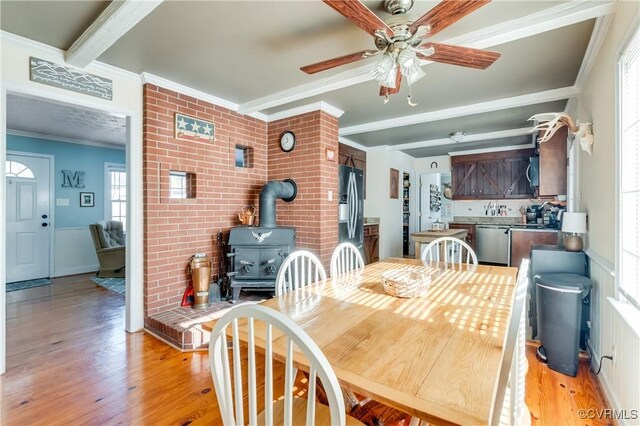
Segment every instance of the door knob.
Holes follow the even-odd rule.
[[[44,214],[40,217],[43,219],[47,219],[48,217],[48,215],[46,214]]]
[[[45,222],[44,222],[40,225],[43,227],[47,227],[49,224]]]

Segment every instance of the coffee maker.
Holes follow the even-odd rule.
[[[548,223],[551,228],[560,229],[561,225],[562,214],[567,208],[563,206],[554,206],[549,209],[549,223]]]

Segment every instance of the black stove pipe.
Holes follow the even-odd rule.
[[[291,179],[286,179],[282,181],[270,181],[263,186],[259,198],[259,226],[263,227],[272,228],[276,228],[276,199],[282,199],[286,202],[291,202],[297,197],[297,184]]]

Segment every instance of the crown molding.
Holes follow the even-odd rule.
[[[430,147],[446,145],[457,145],[463,143],[507,138],[525,135],[531,133],[531,127],[521,128],[498,131],[484,133],[465,135],[462,138],[460,142],[455,142],[449,138],[444,138],[394,145],[386,145],[387,151],[405,150]]]
[[[339,136],[338,139],[339,143],[361,150],[366,152],[369,151],[370,147],[368,147],[341,136]]]
[[[77,67],[84,68],[96,59],[132,28],[160,5],[163,0],[148,0],[142,1],[127,0],[119,2],[111,2],[105,9],[72,45],[65,53],[66,62]]]
[[[238,104],[201,91],[146,72],[140,73],[142,84],[149,83],[187,95],[226,108],[235,112],[238,112]],[[268,121],[268,116],[261,113],[252,113],[250,114],[245,114],[263,121]]]
[[[0,38],[3,42],[25,50],[32,55],[57,63],[72,66],[65,61],[65,51],[61,49],[17,35],[4,31],[0,31]],[[108,78],[114,78],[116,77],[133,81],[140,82],[140,76],[135,73],[97,61],[94,61],[86,67],[83,71],[95,73]]]
[[[321,101],[294,108],[273,113],[267,116],[267,121],[271,122],[286,118],[320,110],[329,114],[339,119],[345,112],[323,101]]]
[[[36,132],[10,129],[5,132],[9,135],[41,139],[59,142],[90,146],[104,148],[120,150],[126,150],[126,144],[120,144],[103,142],[81,139],[71,138],[58,136]]]
[[[594,18],[611,14],[615,7],[615,1],[601,2],[593,2],[581,0],[573,0],[535,13],[442,41],[447,44],[456,44],[474,48],[483,49],[518,40]],[[365,65],[359,67],[259,98],[240,104],[239,113],[248,113],[259,111],[315,96],[372,80],[370,73],[371,65]],[[422,65],[433,63],[425,60]]]
[[[579,95],[579,90],[574,86],[567,87],[538,92],[512,97],[499,99],[467,105],[388,119],[341,128],[339,131],[339,136],[345,136],[423,123],[482,113],[490,112],[519,107],[534,104],[549,102],[564,99],[568,99]]]
[[[613,15],[606,15],[608,16],[598,17],[595,22],[587,49],[584,56],[583,60],[574,84],[580,90],[588,77],[594,64],[605,37]]]

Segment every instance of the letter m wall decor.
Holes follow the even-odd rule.
[[[85,188],[84,181],[85,171],[77,171],[73,172],[69,170],[61,170],[63,176],[63,180],[62,187],[81,188]]]

